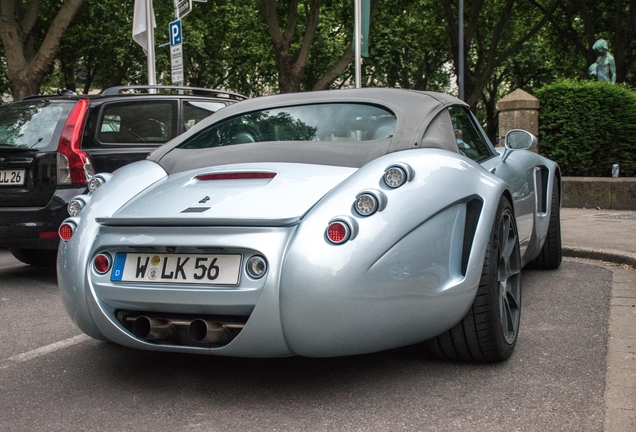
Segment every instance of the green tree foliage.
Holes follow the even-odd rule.
[[[443,22],[444,18],[440,2],[436,0],[398,0],[396,1],[384,1],[379,4],[375,14],[370,37],[371,43],[369,58],[364,60],[363,71],[370,85],[406,88],[419,90],[446,91],[450,89],[451,70],[448,66],[452,58],[449,48],[448,34]]]
[[[320,90],[332,87],[342,76],[351,66],[355,54],[352,48],[353,28],[353,5],[333,0],[288,0],[284,1],[268,0],[261,0],[262,13],[269,33],[276,60],[279,88],[280,92],[295,92],[305,90]],[[370,0],[371,20],[377,7],[379,0]],[[340,84],[344,84],[346,80],[340,80]],[[312,71],[307,74],[308,68]]]
[[[34,0],[26,2],[21,0],[0,0],[0,39],[2,40],[7,68],[8,83],[15,99],[20,99],[26,96],[38,93],[40,83],[44,77],[50,70],[60,42],[65,32],[77,11],[81,5],[83,0],[68,0],[64,2],[49,2],[46,6],[53,5],[54,12],[50,14],[41,14],[42,0]]]
[[[352,46],[353,28],[354,24],[353,3],[334,0],[323,1],[320,13],[320,17],[317,30],[301,83],[301,89],[312,90],[321,90],[333,87],[338,87],[353,79],[354,71],[353,65],[354,53]]]
[[[9,93],[9,86],[7,72],[6,59],[3,48],[0,44],[0,96]],[[0,104],[3,104],[3,99],[0,97]]]
[[[88,93],[91,88],[104,88],[121,84],[126,80],[136,81],[145,76],[146,59],[141,48],[131,39],[134,0],[113,0],[109,1],[93,0],[85,0],[74,21],[67,31],[56,56],[57,68],[54,73],[55,79],[48,84],[55,87]]]
[[[275,86],[277,81],[275,60],[270,44],[266,27],[255,1],[251,0],[217,0],[203,4],[194,4],[193,11],[182,20],[184,39],[183,48],[185,79],[186,84],[200,87],[225,88],[251,96],[267,93]]]
[[[541,105],[539,120],[540,128],[539,145],[540,153],[559,163],[565,176],[610,176],[612,165],[619,162],[622,176],[636,176],[636,93],[624,86],[592,81],[580,81],[564,80],[546,86],[536,91],[535,96],[539,98]]]
[[[566,58],[574,56],[570,61],[577,66],[570,70],[565,76],[573,77],[586,75],[587,67],[581,67],[580,63],[583,58],[587,66],[596,60],[597,55],[592,49],[594,42],[599,39],[606,39],[615,58],[617,73],[617,82],[625,82],[636,86],[636,72],[635,68],[636,56],[636,0],[557,0],[558,8],[552,11],[548,9],[538,0],[527,0],[549,19],[550,29],[553,33],[552,42],[557,52]]]
[[[465,2],[465,28],[464,32],[465,76],[464,82],[466,102],[474,109],[482,98],[485,89],[495,70],[503,65],[505,61],[519,52],[522,47],[536,36],[547,21],[547,17],[532,12],[532,6],[521,0],[474,0]],[[459,39],[457,2],[450,0],[440,0],[443,6],[446,25],[449,34],[454,67],[457,72],[459,61],[458,54]],[[556,7],[552,1],[547,8],[550,12]]]

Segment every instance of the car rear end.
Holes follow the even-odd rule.
[[[0,107],[0,247],[8,247],[17,258],[26,263],[36,265],[53,264],[59,240],[58,226],[68,215],[66,207],[71,198],[85,190],[87,178],[93,171],[90,159],[79,147],[85,120],[90,103],[89,99],[49,98],[44,97],[25,100]]]

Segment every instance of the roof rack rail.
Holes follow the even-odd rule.
[[[52,94],[41,94],[25,96],[24,98],[20,99],[21,101],[25,100],[36,99],[40,99],[49,97],[66,96],[77,96],[77,93],[71,90],[65,89],[61,89],[63,90],[58,91],[58,93]]]
[[[108,88],[99,93],[103,96],[112,96],[117,95],[127,90],[149,90],[153,89],[160,90],[178,90],[185,91],[207,93],[202,96],[221,97],[237,100],[243,100],[248,99],[248,97],[237,93],[221,90],[196,87],[180,86],[154,85],[131,85],[129,86],[117,86]]]

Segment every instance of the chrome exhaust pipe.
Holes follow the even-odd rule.
[[[196,319],[190,323],[188,330],[188,334],[191,339],[196,342],[203,343],[220,344],[229,342],[232,338],[232,335],[225,325],[207,320],[200,319]]]
[[[136,337],[148,340],[157,340],[172,339],[176,337],[177,331],[170,322],[166,320],[153,318],[145,316],[139,316],[134,321],[132,325],[132,332]]]

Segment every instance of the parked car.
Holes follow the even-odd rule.
[[[183,87],[157,86],[128,86],[108,88],[96,96],[78,96],[71,92],[55,95],[35,96],[0,107],[0,247],[8,247],[15,257],[25,263],[35,265],[54,265],[59,241],[58,230],[60,223],[68,216],[67,205],[71,198],[85,191],[88,180],[98,172],[112,172],[125,165],[145,158],[150,152],[221,108],[246,98],[238,94],[217,90]]]
[[[560,173],[557,164],[528,150],[537,140],[528,132],[513,129],[505,137],[506,149],[493,147],[466,104],[445,94],[392,89],[352,89],[271,96],[253,99],[228,107],[149,155],[148,159],[101,177],[101,187],[72,201],[73,213],[60,227],[61,240],[57,272],[63,303],[74,322],[88,335],[138,349],[254,357],[302,356],[321,357],[368,353],[429,341],[424,345],[443,358],[498,362],[509,357],[516,345],[522,301],[521,267],[556,268],[561,263],[560,214]]]

